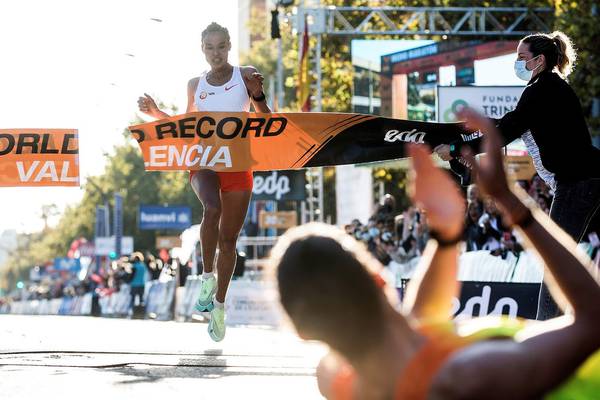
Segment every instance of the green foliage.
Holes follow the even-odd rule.
[[[600,59],[600,28],[600,5],[597,0],[564,1],[556,0],[555,4],[557,19],[556,28],[562,31],[572,39],[577,50],[578,58],[574,71],[569,77],[570,82],[581,102],[589,124],[594,135],[600,135],[600,118],[591,116],[591,110],[592,98],[600,98],[600,75],[598,75]],[[596,16],[593,15],[593,7],[596,7]]]

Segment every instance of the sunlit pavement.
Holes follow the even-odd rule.
[[[291,333],[247,327],[228,328],[225,340],[217,344],[208,337],[206,323],[181,323],[84,317],[20,316],[0,315],[0,398],[4,400],[47,399],[165,399],[174,400],[176,395],[180,399],[320,399],[314,375],[316,365],[326,349],[318,344],[302,342]]]

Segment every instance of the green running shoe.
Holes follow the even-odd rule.
[[[216,279],[213,275],[211,278],[205,279],[207,280],[202,279],[200,292],[199,296],[195,305],[195,311],[199,313],[203,313],[210,312],[214,306],[212,302],[214,296],[217,290],[217,283]]]
[[[209,337],[216,342],[219,342],[223,340],[225,336],[226,328],[224,320],[225,312],[223,307],[214,307],[213,305],[213,309],[210,313],[211,316],[208,328]]]

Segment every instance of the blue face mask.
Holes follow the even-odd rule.
[[[518,78],[523,80],[525,81],[529,81],[532,79],[533,73],[537,68],[541,66],[542,65],[539,65],[532,70],[528,70],[526,66],[527,63],[539,57],[539,55],[531,59],[526,61],[524,60],[519,60],[515,61],[514,68],[515,73]]]

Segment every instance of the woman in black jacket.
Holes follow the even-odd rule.
[[[528,83],[515,109],[496,122],[507,144],[520,137],[525,143],[538,173],[555,192],[550,214],[551,218],[576,241],[581,240],[591,220],[600,207],[600,150],[592,145],[590,134],[577,96],[565,79],[572,69],[576,56],[570,39],[561,31],[550,34],[533,34],[522,39],[517,48],[518,58],[515,64],[515,74]],[[467,142],[456,142],[434,148],[441,158],[448,161],[459,156],[467,146],[475,153],[479,153],[481,141],[480,137]]]
[[[600,150],[592,145],[590,134],[577,96],[565,79],[572,70],[576,57],[571,41],[564,33],[556,31],[551,34],[536,33],[523,38],[517,48],[518,57],[514,67],[516,75],[528,83],[515,109],[496,122],[506,145],[518,138],[522,138],[532,158],[538,174],[555,192],[550,211],[550,217],[577,242],[581,240],[590,222],[600,207]],[[434,149],[442,159],[449,161],[455,158],[459,160],[463,150],[470,148],[471,152],[479,153],[482,140],[480,137],[466,142],[457,142],[438,146]],[[553,301],[546,286],[542,285],[537,318],[543,320],[559,315],[559,309]]]

